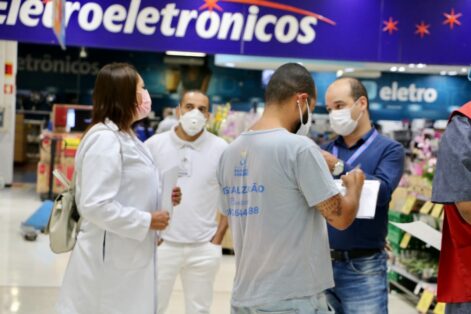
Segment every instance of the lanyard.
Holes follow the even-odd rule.
[[[346,161],[347,164],[351,166],[365,150],[367,150],[374,140],[375,140],[379,133],[375,129],[373,133],[370,137],[365,143],[361,145],[359,149]],[[333,150],[333,155],[338,158],[338,155],[339,151],[338,147],[334,145]]]

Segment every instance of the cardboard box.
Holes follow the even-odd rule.
[[[26,147],[25,143],[27,143],[23,140],[15,140],[14,153],[14,162],[18,163],[22,163],[26,161]]]
[[[36,190],[38,194],[45,194],[49,193],[49,185],[50,167],[49,163],[39,162],[37,169],[37,185]],[[70,180],[72,180],[74,172],[74,163],[69,163],[67,164],[59,164],[54,168],[60,171]],[[53,187],[53,193],[56,194],[61,193],[65,188],[60,182],[60,181],[54,178]]]
[[[62,142],[62,152],[63,158],[75,158],[80,142],[81,138],[71,137],[67,137],[69,138],[64,138]]]
[[[50,163],[51,153],[51,146],[53,138],[57,139],[56,149],[55,154],[55,163],[57,164],[61,163],[61,160],[66,157],[70,157],[74,158],[76,154],[80,141],[82,134],[52,133],[48,132],[42,134],[42,138],[40,146],[40,162]]]
[[[16,162],[21,163],[26,161],[26,154],[27,146],[25,129],[24,122],[24,115],[22,114],[16,114],[15,129],[15,133],[14,156],[14,162]]]
[[[52,139],[56,137],[57,141],[55,153],[55,162],[56,164],[60,163],[60,156],[62,152],[62,136],[58,134],[48,133],[43,133],[41,137],[42,137],[40,145],[40,161],[44,163],[50,163],[51,155],[51,151]]]
[[[26,161],[26,155],[27,147],[26,138],[25,138],[23,133],[17,133],[15,136],[14,149],[14,162],[19,162],[21,163]]]
[[[36,190],[38,194],[47,194],[49,191],[49,184],[50,168],[49,163],[39,162],[37,168],[37,181]],[[53,189],[54,193],[58,192],[58,188],[55,183]]]

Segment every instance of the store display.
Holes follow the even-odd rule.
[[[66,133],[68,120],[67,113],[71,110],[79,112],[91,112],[89,106],[66,106],[60,105],[54,107],[54,128],[63,132],[45,130],[41,133],[39,160],[37,168],[37,183],[36,190],[42,199],[50,198],[51,194],[56,195],[64,190],[64,186],[59,180],[52,178],[52,170],[58,170],[61,172],[71,181],[74,172],[75,164],[75,156],[83,133]],[[55,145],[55,149],[52,149],[52,145]],[[63,118],[65,114],[65,121]]]
[[[231,107],[230,103],[228,103],[224,105],[213,105],[211,118],[206,129],[210,132],[216,135],[219,135],[222,123],[224,122],[228,115],[230,111]]]
[[[53,107],[52,119],[53,123],[53,132],[84,132],[91,123],[92,107],[83,105],[69,105],[55,104]]]
[[[440,307],[435,302],[439,252],[441,244],[441,229],[443,225],[443,205],[435,205],[431,202],[432,184],[436,163],[436,156],[443,129],[415,128],[414,135],[410,144],[410,152],[408,156],[408,166],[398,189],[394,193],[390,206],[388,240],[394,256],[390,269],[389,277],[391,285],[415,297],[418,302],[417,308],[421,313],[425,313],[435,304],[436,313],[440,313]],[[425,127],[425,122],[420,124]],[[414,122],[416,127],[419,123]]]
[[[248,112],[236,111],[230,111],[230,104],[226,104],[225,106],[216,106],[216,113],[210,122],[209,131],[215,134],[220,136],[230,143],[235,139],[243,132],[249,130],[252,125],[258,120],[261,114],[252,110]]]

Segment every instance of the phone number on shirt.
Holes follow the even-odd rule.
[[[226,216],[240,217],[244,217],[253,215],[257,215],[261,212],[260,211],[259,207],[248,207],[250,208],[242,209],[232,209],[230,208],[226,210],[225,211]]]

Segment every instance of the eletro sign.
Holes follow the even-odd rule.
[[[407,87],[399,87],[399,83],[396,81],[394,81],[391,86],[385,86],[381,88],[379,93],[381,100],[388,101],[411,102],[421,102],[432,103],[436,101],[438,97],[438,93],[436,89],[432,88],[418,88],[415,84],[411,84]]]

